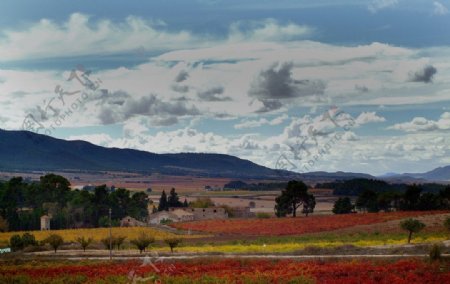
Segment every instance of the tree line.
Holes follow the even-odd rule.
[[[359,196],[363,191],[370,190],[374,191],[378,193],[383,192],[396,192],[401,193],[406,191],[410,184],[400,183],[387,183],[386,181],[373,179],[359,178],[344,180],[322,183],[317,183],[314,188],[322,188],[333,189],[333,195],[354,196]],[[444,190],[447,186],[442,184],[432,183],[424,183],[420,185],[423,192],[428,192],[436,194]]]
[[[61,175],[49,174],[41,177],[39,182],[25,183],[22,177],[15,177],[6,182],[0,182],[0,216],[6,229],[11,231],[26,230],[40,230],[40,217],[45,214],[52,214],[51,228],[56,229],[105,226],[109,225],[109,208],[111,208],[113,224],[117,225],[123,217],[130,216],[140,220],[145,220],[148,216],[148,196],[143,192],[132,193],[124,188],[118,188],[112,191],[105,185],[98,186],[91,192],[76,189],[71,190],[69,181]]]
[[[425,191],[422,185],[407,185],[404,192],[394,191],[377,191],[370,189],[366,189],[361,192],[353,205],[349,197],[342,197],[337,200],[334,205],[333,212],[337,214],[342,214],[354,212],[355,209],[365,212],[394,211],[406,211],[417,210],[421,211],[434,210],[446,210],[450,209],[450,186],[446,186],[438,192],[434,193]]]

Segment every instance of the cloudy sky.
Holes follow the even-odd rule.
[[[0,128],[15,130],[25,129],[69,140],[83,139],[102,146],[139,149],[158,153],[189,152],[210,152],[231,154],[273,168],[284,168],[300,172],[325,170],[363,172],[379,175],[389,172],[422,172],[450,163],[450,0],[412,0],[277,0],[217,0],[129,1],[107,0],[103,1],[35,0],[4,0],[0,5]]]

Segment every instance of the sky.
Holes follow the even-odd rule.
[[[450,0],[319,0],[315,1],[289,0],[220,0],[124,1],[6,0],[0,2],[0,128],[11,130],[27,130],[67,140],[85,140],[101,146],[138,149],[158,153],[196,152],[230,154],[268,167],[302,172],[325,171],[348,171],[382,175],[386,173],[424,172],[450,163]]]

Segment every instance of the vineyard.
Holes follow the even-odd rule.
[[[366,225],[385,222],[404,218],[422,216],[430,214],[441,214],[446,212],[438,211],[417,212],[411,211],[402,211],[404,212],[354,214],[338,215],[317,216],[290,218],[250,219],[209,220],[175,224],[173,226],[180,229],[220,234],[255,236],[270,236],[299,235],[309,233],[325,232],[360,225]]]
[[[449,267],[436,263],[430,263],[414,259],[392,262],[380,261],[376,262],[364,261],[308,262],[300,262],[289,260],[232,260],[204,259],[185,261],[167,262],[155,260],[148,262],[102,263],[86,262],[78,264],[65,264],[44,262],[20,265],[4,265],[0,267],[0,283],[27,283],[31,278],[33,283],[62,283],[66,281],[73,283],[132,283],[130,281],[146,283],[347,283],[387,283],[391,284],[400,283],[449,283],[450,279]]]

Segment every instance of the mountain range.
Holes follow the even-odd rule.
[[[274,170],[234,156],[222,154],[196,153],[160,154],[131,149],[109,148],[95,145],[85,141],[68,141],[26,131],[0,130],[0,171],[61,171],[68,170],[91,171],[124,171],[133,172],[156,173],[171,175],[184,175],[239,178],[270,179],[279,179],[300,178],[307,181],[316,181],[359,178],[376,178],[368,174],[340,172],[331,173],[319,171],[301,174],[283,170]],[[450,180],[450,165],[421,174],[391,174],[380,178],[394,180],[430,180],[441,181]]]

